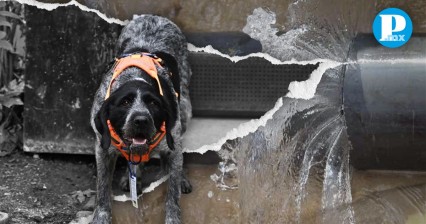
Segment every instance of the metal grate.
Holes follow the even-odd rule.
[[[192,76],[190,86],[190,91],[193,108],[193,112],[195,116],[238,116],[253,117],[260,116],[267,111],[272,108],[277,99],[287,93],[289,83],[293,81],[302,81],[308,79],[312,71],[316,69],[319,65],[274,65],[265,59],[257,57],[252,57],[235,63],[223,57],[206,53],[191,53],[189,59],[192,71]]]

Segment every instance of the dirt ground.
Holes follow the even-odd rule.
[[[68,223],[75,218],[78,211],[85,210],[93,210],[96,182],[96,166],[94,156],[88,156],[35,154],[25,153],[21,151],[16,151],[11,154],[6,156],[0,157],[0,212],[8,213],[9,217],[9,223]]]

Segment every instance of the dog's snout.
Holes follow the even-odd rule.
[[[148,118],[145,116],[136,116],[133,121],[135,125],[140,126],[144,126],[148,124]]]

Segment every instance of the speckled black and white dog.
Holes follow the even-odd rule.
[[[107,89],[112,77],[111,69],[104,75],[101,85],[96,93],[91,113],[91,124],[96,134],[97,140],[96,144],[97,178],[97,202],[93,220],[94,223],[111,223],[111,183],[116,160],[119,153],[111,144],[111,138],[107,123],[109,119],[117,134],[131,147],[142,149],[165,120],[166,124],[166,136],[150,155],[152,158],[157,156],[167,164],[166,170],[170,175],[168,183],[168,190],[166,202],[166,223],[180,223],[180,211],[179,200],[181,192],[189,193],[192,187],[183,174],[182,165],[183,161],[181,136],[191,115],[191,104],[189,98],[188,86],[191,74],[187,59],[187,42],[180,29],[173,23],[167,19],[158,16],[144,15],[133,20],[123,29],[119,38],[116,51],[117,55],[130,54],[137,52],[148,52],[156,55],[164,61],[163,67],[157,66],[158,75],[164,93],[162,97],[159,93],[157,82],[143,70],[136,67],[129,67],[120,74],[111,87],[111,96],[105,100]],[[178,98],[175,94],[175,90],[180,94]],[[169,76],[170,72],[174,75]]]

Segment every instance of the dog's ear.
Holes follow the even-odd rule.
[[[163,60],[166,67],[169,68],[170,72],[172,73],[171,80],[173,84],[173,86],[175,90],[179,95],[180,97],[180,78],[179,73],[178,64],[175,58],[171,55],[167,53],[161,52],[154,52],[154,54]]]
[[[171,132],[167,132],[166,135],[167,144],[169,148],[169,149],[174,150],[175,150],[174,145],[174,140],[171,134],[169,133]]]
[[[98,131],[101,135],[102,136],[101,141],[101,147],[105,150],[109,148],[111,143],[111,138],[107,122],[109,115],[109,104],[108,100],[106,100],[98,112],[94,119],[95,125]]]

